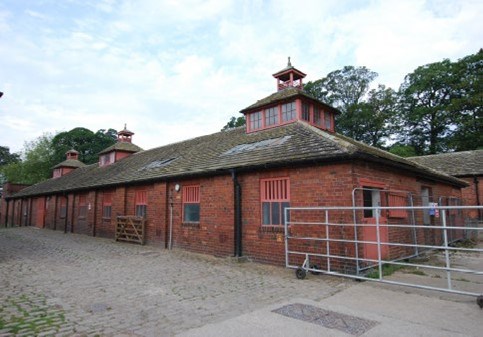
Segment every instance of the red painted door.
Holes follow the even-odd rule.
[[[36,214],[36,224],[35,222],[36,227],[41,228],[43,228],[45,224],[45,198],[41,197],[42,198],[37,198],[36,204],[37,202],[36,209],[37,213]]]
[[[363,226],[363,241],[372,241],[377,243],[364,243],[364,258],[369,259],[378,260],[377,230],[376,221],[376,218],[364,218],[363,223],[366,224],[372,224],[375,226]],[[381,243],[388,243],[388,227],[384,226],[384,224],[387,224],[387,218],[383,217],[379,217],[379,237]],[[387,259],[389,256],[389,246],[387,245],[381,244],[381,259]]]

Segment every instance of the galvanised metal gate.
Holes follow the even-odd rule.
[[[326,207],[285,208],[285,245],[286,267],[295,269],[297,278],[305,278],[308,272],[315,274],[321,273],[358,279],[446,292],[477,297],[478,304],[483,300],[483,228],[481,219],[475,217],[483,207],[479,206],[442,206],[438,203],[432,203],[428,206]],[[388,279],[384,274],[385,269],[392,266],[394,268],[409,268],[421,273],[425,270],[443,274],[435,278],[437,285]],[[478,278],[477,289],[463,289],[458,287],[462,280],[469,281],[460,275],[467,275]],[[433,256],[438,256],[442,260],[434,262]],[[466,266],[464,262],[473,261]]]

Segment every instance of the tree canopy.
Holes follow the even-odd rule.
[[[246,121],[244,116],[236,117],[232,116],[229,121],[222,129],[222,131],[225,130],[234,128],[246,125]]]
[[[113,129],[100,129],[95,133],[85,128],[79,127],[66,132],[61,132],[55,135],[47,133],[32,141],[26,142],[21,155],[15,154],[8,156],[9,151],[5,151],[6,147],[0,147],[0,161],[4,161],[9,158],[10,161],[0,166],[0,173],[3,180],[14,183],[34,184],[51,177],[53,166],[65,160],[65,153],[72,148],[79,152],[79,159],[86,164],[92,164],[98,162],[98,153],[104,149],[114,144],[117,138],[117,131]]]

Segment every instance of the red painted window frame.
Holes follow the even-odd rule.
[[[147,215],[147,207],[148,203],[147,198],[147,191],[143,189],[141,190],[136,190],[135,193],[135,204],[134,211],[136,216],[142,217],[146,217]]]
[[[112,192],[103,192],[103,196],[102,203],[103,207],[102,212],[102,218],[105,219],[111,219],[112,215]]]
[[[79,206],[78,217],[81,218],[86,218],[87,216],[87,195],[85,194],[80,194],[78,198],[79,202]]]
[[[60,196],[60,207],[59,218],[61,219],[65,219],[67,215],[67,197]]]
[[[62,169],[60,168],[56,168],[55,170],[54,168],[53,174],[53,178],[58,178],[62,176]]]
[[[283,204],[286,203],[290,204],[290,177],[277,177],[273,178],[260,179],[260,213],[261,219],[260,219],[262,226],[284,226],[284,209]],[[274,223],[273,206],[276,202],[279,208],[278,223]],[[264,203],[269,203],[269,223],[265,223],[264,210]]]
[[[388,193],[388,206],[391,207],[406,207],[407,205],[407,195],[405,195],[394,193]],[[403,219],[408,218],[408,210],[406,209],[390,209],[387,213],[388,217],[393,218],[399,218]]]
[[[199,184],[197,185],[189,185],[183,186],[182,195],[182,215],[183,223],[200,223],[201,208],[200,210],[201,193],[201,189]],[[198,221],[186,220],[187,212],[187,207],[190,207],[190,205],[198,205]]]

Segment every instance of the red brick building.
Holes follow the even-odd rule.
[[[72,152],[68,158],[69,170],[60,164],[56,169],[62,168],[53,178],[26,188],[6,198],[0,223],[21,226],[29,225],[67,232],[114,238],[117,216],[136,215],[146,218],[146,239],[149,244],[175,247],[220,256],[246,256],[257,261],[279,264],[284,263],[284,208],[289,207],[324,206],[353,206],[353,189],[362,188],[376,189],[358,197],[356,201],[361,207],[375,204],[400,205],[401,199],[396,196],[381,197],[378,190],[395,190],[420,196],[422,190],[430,192],[433,197],[446,196],[461,198],[461,188],[467,185],[460,180],[405,159],[355,141],[334,132],[334,118],[338,111],[302,91],[304,74],[289,63],[288,67],[273,75],[277,82],[277,92],[242,110],[247,120],[246,127],[228,130],[144,151],[132,143],[133,133],[125,129],[120,132],[117,144],[101,152],[98,164],[82,166]],[[402,216],[387,213],[388,220]],[[369,212],[364,214],[368,222],[374,215]],[[349,238],[353,233],[344,231]],[[345,254],[353,254],[345,248]],[[343,243],[339,251],[344,252]]]
[[[412,161],[432,168],[458,178],[466,182],[468,186],[462,189],[462,199],[464,205],[473,206],[481,206],[483,197],[483,150],[476,150],[472,151],[466,151],[431,155],[407,158]],[[483,218],[483,214],[478,214],[477,210],[473,210],[470,215],[474,218]]]

